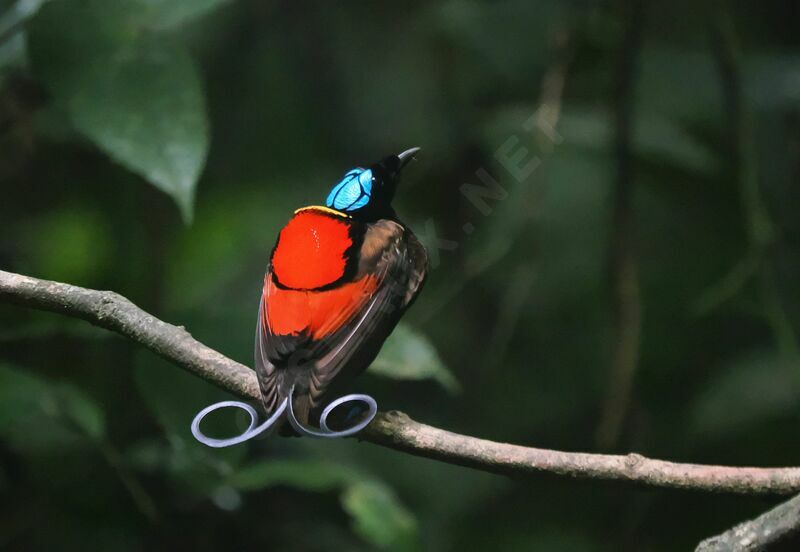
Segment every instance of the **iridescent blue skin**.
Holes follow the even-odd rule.
[[[344,212],[351,212],[366,206],[370,201],[372,194],[374,177],[372,169],[356,168],[347,172],[341,181],[334,186],[327,198],[326,202],[326,206]]]

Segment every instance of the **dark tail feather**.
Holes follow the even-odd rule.
[[[290,382],[286,380],[286,372],[276,370],[270,377],[258,377],[261,393],[261,402],[267,416],[271,415],[285,399],[289,395],[291,388]],[[295,391],[293,405],[294,417],[303,425],[308,425],[312,406],[310,396],[306,393]],[[299,436],[288,422],[286,411],[281,418],[275,424],[278,434],[282,436]]]

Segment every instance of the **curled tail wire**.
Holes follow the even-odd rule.
[[[322,438],[335,438],[351,436],[359,432],[369,424],[377,413],[377,403],[371,396],[362,394],[351,394],[343,396],[331,402],[322,412],[319,429],[311,428],[298,421],[292,405],[293,401],[294,387],[292,387],[287,397],[282,400],[270,416],[262,423],[258,425],[258,414],[252,406],[240,401],[223,401],[210,405],[198,412],[191,424],[191,431],[196,440],[210,447],[217,448],[229,447],[249,440],[259,435],[275,425],[285,412],[288,420],[293,429],[302,436]],[[225,439],[217,439],[206,436],[200,429],[200,425],[205,416],[217,410],[232,407],[246,411],[250,417],[249,427],[240,435]],[[364,419],[349,428],[339,431],[332,431],[327,423],[327,417],[334,409],[348,402],[360,402],[366,405],[368,410]]]

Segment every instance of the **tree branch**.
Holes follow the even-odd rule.
[[[584,479],[633,482],[647,486],[745,494],[784,494],[800,492],[800,468],[771,468],[737,467],[685,464],[646,458],[638,454],[614,455],[565,452],[500,443],[453,433],[416,422],[402,412],[379,413],[371,424],[358,435],[360,439],[415,455],[490,472],[513,475],[548,473]],[[180,367],[245,399],[259,400],[259,390],[254,372],[197,341],[183,328],[166,323],[145,312],[125,298],[113,292],[92,290],[66,284],[0,271],[0,301],[76,317],[126,336]]]
[[[744,522],[720,534],[702,541],[697,547],[695,552],[752,551],[763,550],[770,546],[784,542],[788,538],[800,535],[800,495],[781,504],[752,520]]]
[[[12,273],[0,271],[0,300],[11,303],[83,319],[97,326],[116,332],[146,347],[167,360],[198,376],[242,397],[257,400],[259,396],[259,388],[253,371],[195,340],[182,326],[174,326],[160,320],[139,308],[127,299],[113,292],[92,290],[67,284],[43,280]]]

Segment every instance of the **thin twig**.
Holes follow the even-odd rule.
[[[709,34],[719,76],[729,128],[727,133],[732,172],[738,184],[742,213],[747,233],[747,250],[743,258],[722,280],[703,295],[697,303],[695,311],[699,314],[706,314],[726,301],[737,295],[748,283],[755,280],[765,306],[763,315],[770,327],[781,352],[794,359],[800,358],[800,344],[785,308],[782,303],[774,272],[774,247],[777,237],[777,232],[764,199],[759,181],[758,161],[754,133],[753,114],[746,101],[742,71],[742,54],[730,10],[724,0],[718,0],[709,12]]]
[[[724,98],[729,130],[726,134],[728,138],[732,173],[738,183],[741,206],[747,232],[747,250],[744,257],[719,284],[706,293],[698,303],[697,313],[705,314],[736,295],[746,284],[755,279],[759,285],[761,296],[766,304],[765,315],[780,349],[794,358],[798,355],[797,341],[780,299],[774,279],[770,249],[775,237],[775,229],[762,195],[759,183],[752,115],[746,103],[742,78],[742,56],[730,11],[725,0],[712,3],[708,14],[710,38]],[[701,542],[695,550],[704,552],[730,550],[741,551],[764,550],[792,535],[800,534],[800,495],[782,504],[753,520],[741,524],[721,534]],[[796,386],[798,379],[793,370],[790,377]]]
[[[745,494],[786,494],[800,492],[800,467],[774,468],[739,467],[686,464],[646,458],[638,454],[612,455],[566,452],[500,443],[457,434],[416,422],[402,412],[382,413],[359,435],[361,439],[415,455],[490,472],[520,476],[547,473],[585,479],[631,482],[647,486]],[[144,346],[180,367],[245,399],[259,400],[259,390],[254,372],[197,341],[185,330],[157,319],[116,293],[89,289],[0,271],[0,301],[76,317],[123,335]]]
[[[631,0],[623,4],[626,10],[626,28],[621,47],[614,100],[616,121],[615,140],[617,175],[613,195],[613,210],[609,252],[615,336],[610,375],[606,399],[596,438],[598,446],[602,449],[612,448],[619,438],[628,408],[639,357],[641,329],[641,300],[634,234],[636,229],[633,208],[634,181],[633,154],[634,90],[642,39],[644,12],[643,0]]]
[[[738,183],[742,213],[747,233],[747,250],[743,260],[738,263],[719,284],[701,298],[705,313],[739,293],[746,284],[755,280],[764,306],[763,315],[771,329],[779,350],[792,359],[800,359],[800,344],[782,301],[776,281],[774,263],[774,247],[778,237],[760,186],[754,127],[753,114],[747,103],[743,78],[742,60],[743,56],[730,10],[724,0],[712,4],[713,8],[709,12],[709,34],[719,76],[729,128],[727,133],[732,173]],[[796,385],[800,385],[800,378],[792,371],[792,377]]]

